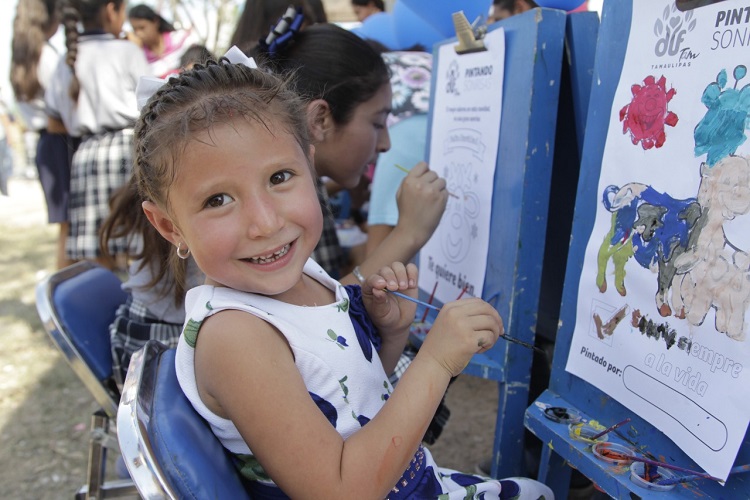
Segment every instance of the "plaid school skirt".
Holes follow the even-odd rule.
[[[129,128],[85,137],[73,157],[71,172],[69,210],[70,225],[66,248],[66,257],[72,260],[92,260],[100,256],[99,243],[99,230],[104,220],[110,213],[110,198],[114,191],[126,183],[132,172],[133,129]],[[125,238],[118,240],[110,240],[109,249],[112,254],[124,253],[128,247]]]
[[[109,330],[113,360],[113,374],[117,384],[122,387],[132,355],[150,340],[157,340],[170,348],[176,347],[183,325],[163,322],[149,311],[147,305],[140,301],[133,299],[131,294],[126,302],[118,307],[114,322],[109,326]]]

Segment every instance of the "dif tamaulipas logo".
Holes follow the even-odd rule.
[[[446,88],[446,92],[457,96],[464,92],[480,91],[489,89],[492,85],[492,77],[494,70],[494,65],[490,64],[473,66],[468,67],[462,70],[457,61],[453,60],[449,66],[446,75],[447,79]]]
[[[458,88],[458,82],[460,75],[460,68],[458,62],[454,60],[449,66],[446,75],[447,79],[446,86],[446,92],[449,94],[460,95]]]
[[[652,69],[679,68],[691,67],[691,62],[698,58],[700,54],[692,50],[688,44],[689,34],[695,29],[697,22],[693,10],[683,12],[677,9],[676,3],[672,2],[665,7],[661,16],[654,21],[653,32],[655,36],[654,53],[659,61],[652,64]]]

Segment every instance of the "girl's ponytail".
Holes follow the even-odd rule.
[[[65,58],[66,64],[70,67],[72,74],[69,90],[69,94],[73,101],[77,103],[80,90],[80,83],[76,74],[75,65],[77,54],[79,33],[78,32],[78,24],[81,20],[81,16],[79,10],[70,1],[66,1],[62,9],[62,21],[64,28],[67,53]]]

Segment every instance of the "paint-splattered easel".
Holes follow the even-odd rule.
[[[498,156],[491,209],[490,242],[482,297],[495,306],[504,320],[506,334],[527,343],[533,343],[536,330],[549,202],[555,144],[555,133],[560,85],[566,17],[563,11],[537,8],[490,26],[489,31],[502,27],[505,31],[505,76],[503,86],[503,106],[499,137]],[[492,472],[495,477],[509,477],[523,474],[523,416],[528,403],[532,350],[511,342],[499,342],[490,350],[475,357],[463,373],[497,381],[499,394],[499,405],[494,435]],[[445,70],[435,58],[433,76]],[[429,298],[430,290],[420,290],[420,298],[425,302]],[[424,309],[418,306],[417,319],[422,317]],[[456,38],[441,43],[456,44]]]

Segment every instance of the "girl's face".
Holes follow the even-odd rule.
[[[149,48],[152,48],[158,45],[159,39],[161,35],[159,32],[159,26],[158,22],[145,19],[135,18],[130,18],[130,23],[133,29],[134,34],[142,41],[143,45]]]
[[[275,296],[283,301],[284,294],[302,285],[302,268],[319,240],[322,229],[322,215],[310,166],[314,149],[304,153],[293,136],[277,127],[272,128],[273,135],[261,124],[240,120],[214,126],[210,131],[198,135],[188,145],[178,163],[177,175],[169,190],[171,231],[159,231],[174,244],[186,243],[199,267],[207,276],[206,283],[256,293]]]
[[[319,175],[329,177],[345,188],[352,188],[357,186],[368,165],[376,161],[379,153],[390,150],[390,140],[386,124],[386,120],[391,110],[391,102],[392,96],[390,83],[386,83],[367,101],[357,105],[350,121],[344,125],[334,125],[332,131],[326,133],[323,141],[316,144],[315,167]]]

